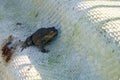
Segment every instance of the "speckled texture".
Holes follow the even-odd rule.
[[[30,35],[39,28],[43,27],[56,26],[59,31],[58,37],[51,43],[46,48],[50,49],[50,53],[46,54],[41,53],[38,49],[34,47],[30,47],[26,49],[22,52],[17,51],[14,55],[10,63],[4,66],[1,59],[0,67],[0,73],[3,78],[2,80],[58,80],[120,80],[120,66],[119,33],[119,28],[120,24],[119,17],[120,10],[119,5],[120,7],[120,1],[101,1],[95,0],[97,1],[88,0],[90,1],[76,0],[0,0],[0,34],[1,32],[0,39],[0,43],[11,34],[20,38],[23,40]],[[18,26],[14,25],[18,22],[20,22],[24,25]]]

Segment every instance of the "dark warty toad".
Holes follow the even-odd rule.
[[[38,47],[40,50],[40,51],[46,53],[44,52],[48,52],[49,51],[44,48],[46,44],[52,40],[56,35],[57,37],[58,31],[55,27],[50,27],[48,28],[41,28],[39,29],[26,39],[22,46],[22,51],[25,47],[26,48],[33,45]]]

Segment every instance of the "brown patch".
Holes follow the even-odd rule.
[[[2,53],[3,59],[7,62],[11,59],[13,52],[9,46],[9,44],[12,44],[9,42],[12,42],[14,38],[13,37],[11,34],[8,38],[9,39],[7,39],[4,41],[2,47],[3,45],[2,49]]]
[[[6,44],[2,49],[2,55],[6,62],[8,62],[11,58],[12,54],[11,49],[8,48]]]

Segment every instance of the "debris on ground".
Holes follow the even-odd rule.
[[[18,46],[19,44],[20,46],[21,41],[14,37],[15,36],[10,35],[7,39],[6,38],[2,45],[1,48],[2,46],[2,56],[5,61],[5,62],[9,62],[9,61],[11,58],[13,54],[16,50]]]

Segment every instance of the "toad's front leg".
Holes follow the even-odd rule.
[[[38,46],[41,52],[46,53],[50,52],[48,51],[50,50],[46,50],[44,47],[44,45],[40,46]]]

